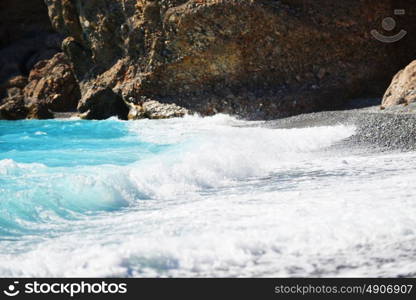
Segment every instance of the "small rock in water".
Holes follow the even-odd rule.
[[[150,101],[146,101],[141,104],[135,105],[137,104],[130,104],[130,110],[128,115],[128,119],[131,120],[147,118],[150,119],[164,119],[169,118],[182,117],[190,113],[188,110],[175,104],[168,104],[157,102],[159,101],[151,100]]]

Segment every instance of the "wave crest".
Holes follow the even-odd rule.
[[[323,127],[296,129],[274,129],[249,126],[257,123],[249,123],[224,116],[217,116],[212,118],[189,117],[184,119],[133,122],[128,125],[128,130],[139,139],[157,144],[170,144],[174,142],[174,146],[163,152],[146,156],[141,160],[125,166],[109,165],[50,167],[40,164],[22,164],[10,159],[0,160],[0,178],[2,198],[0,202],[0,229],[11,234],[16,234],[30,227],[26,222],[42,224],[59,219],[73,219],[83,215],[119,210],[124,207],[137,205],[138,200],[153,199],[173,199],[190,193],[195,197],[224,188],[229,188],[256,177],[265,176],[300,160],[310,159],[312,152],[329,146],[352,135],[355,129],[347,126]],[[129,151],[138,151],[132,147]]]

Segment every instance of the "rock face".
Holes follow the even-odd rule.
[[[390,86],[387,90],[383,98],[382,107],[385,108],[401,104],[407,105],[416,101],[416,61],[414,61],[404,69],[398,72],[395,76]]]
[[[62,36],[54,31],[50,22],[46,5],[43,0],[1,0],[0,5],[0,119],[47,118],[53,117],[52,112],[75,111],[80,97],[79,86],[73,74],[72,64],[61,51]]]
[[[129,118],[179,116],[184,115],[188,109],[206,115],[223,112],[255,119],[270,119],[301,113],[335,108],[349,98],[377,96],[384,91],[392,75],[414,58],[416,41],[410,37],[416,33],[415,6],[407,0],[352,0],[343,2],[330,0],[56,0],[1,0],[0,8],[0,118],[51,117],[52,112],[73,111],[76,107],[85,119],[99,119],[115,116],[125,119]],[[412,102],[412,71],[406,70],[396,76],[385,97],[383,105]],[[385,35],[394,34],[381,29],[384,17],[392,16],[396,8],[406,9],[406,16],[395,16],[398,29],[404,28],[408,33],[400,42],[393,44],[378,42],[370,33],[374,29]],[[65,54],[55,54],[62,50]]]
[[[27,104],[40,104],[55,112],[65,112],[76,111],[80,95],[79,86],[74,77],[70,63],[66,56],[62,53],[58,53],[51,59],[38,62],[31,71],[28,80],[29,82],[24,89],[25,97]]]
[[[27,107],[25,106],[23,89],[27,82],[27,78],[20,76],[16,76],[3,84],[2,89],[6,91],[6,95],[2,102],[0,102],[0,119],[15,120],[22,119],[26,118],[28,111]]]
[[[104,87],[92,88],[90,87],[87,92],[81,100],[79,104],[78,108],[81,113],[81,117],[85,119],[104,119],[108,118],[112,116],[116,116],[122,119],[127,119],[127,115],[129,110],[127,105],[119,95],[115,93],[112,89],[108,87]]]
[[[0,105],[0,119],[5,119],[14,120],[27,118],[42,119],[53,118],[53,112],[70,112],[76,111],[80,95],[79,86],[73,74],[71,65],[69,61],[63,53],[58,53],[51,59],[38,62],[31,71],[29,77],[19,76],[14,77],[5,82],[0,88],[6,92]]]
[[[12,78],[0,85],[0,91],[2,91],[3,97],[0,97],[0,119],[17,120],[26,118],[28,111],[25,105],[24,98],[24,94],[23,90],[27,82],[27,78],[23,76],[16,76]]]
[[[400,42],[401,46],[381,43],[370,35],[371,29],[380,29],[384,18],[392,15],[395,8],[411,9],[408,2],[403,1],[403,7],[398,7],[398,2],[391,0],[372,1],[368,0],[333,1],[329,0],[287,0],[277,1],[267,0],[133,0],[45,0],[54,29],[67,37],[63,43],[63,49],[73,64],[81,89],[80,111],[86,113],[86,118],[103,118],[111,114],[128,118],[123,103],[134,104],[150,99],[165,103],[174,103],[203,114],[212,114],[218,112],[235,113],[248,118],[272,118],[325,109],[334,108],[348,98],[381,94],[394,72],[403,67],[412,58],[410,33]],[[111,112],[107,105],[118,107]]]

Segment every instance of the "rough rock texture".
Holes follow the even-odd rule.
[[[49,109],[55,112],[65,112],[76,111],[80,95],[79,86],[74,77],[70,63],[66,56],[62,53],[58,53],[51,59],[38,62],[31,71],[28,80],[29,82],[24,89],[26,102],[29,104],[34,103],[42,104]]]
[[[404,69],[398,72],[393,79],[391,85],[387,90],[383,98],[382,104],[382,108],[385,108],[401,104],[408,105],[416,101],[416,61],[414,61]]]
[[[108,118],[112,116],[117,116],[121,119],[127,119],[129,109],[127,105],[119,95],[115,93],[112,89],[108,87],[104,87],[92,88],[90,87],[79,104],[78,108],[81,113],[81,118],[88,119],[104,119]]]
[[[0,104],[5,101],[6,98],[12,98],[17,92],[23,96],[23,90],[25,86],[26,86],[28,82],[27,77],[19,75],[11,78],[1,84],[0,85],[0,91],[2,91],[2,97],[0,97]]]
[[[189,0],[45,0],[54,29],[67,36],[62,47],[74,65],[76,76],[80,83],[82,98],[79,108],[82,112],[90,111],[87,116],[97,118],[106,117],[110,114],[121,114],[118,110],[112,112],[100,103],[100,95],[105,91],[106,96],[103,102],[120,103],[120,99],[127,103],[137,104],[147,99],[157,100],[164,103],[174,103],[205,114],[220,112],[236,113],[248,118],[273,118],[336,107],[346,99],[354,97],[382,94],[392,75],[414,57],[414,40],[410,39],[411,32],[398,44],[384,44],[374,39],[370,33],[372,29],[380,29],[383,18],[392,16],[394,8],[404,8],[410,12],[412,4],[405,1],[382,0],[378,1],[364,0],[337,1],[327,0]],[[412,32],[414,22],[406,21],[407,29]]]
[[[31,119],[52,119],[54,116],[53,112],[48,108],[47,104],[40,102],[42,103],[32,103],[26,104],[27,111],[27,115],[26,118]]]
[[[63,53],[58,53],[51,59],[38,62],[34,67],[30,73],[29,78],[22,76],[17,76],[10,79],[3,83],[0,87],[5,93],[3,98],[0,103],[0,119],[8,119],[12,120],[28,118],[44,119],[53,118],[53,112],[72,112],[76,111],[80,95],[79,86],[73,74],[70,62]]]
[[[72,64],[61,51],[63,35],[56,33],[53,29],[49,19],[47,7],[43,0],[1,0],[0,5],[0,103],[1,109],[0,119],[45,118],[53,118],[53,111],[62,112],[75,111],[80,97],[79,85],[75,79],[72,68]]]
[[[18,76],[11,79],[5,84],[3,85],[3,89],[6,90],[6,96],[0,104],[0,119],[15,120],[22,119],[26,118],[28,111],[27,107],[25,105],[23,90],[23,88],[27,81],[26,77]]]
[[[23,119],[27,117],[28,110],[26,106],[25,107],[24,99],[22,98],[13,98],[15,99],[10,99],[4,103],[0,106],[0,121],[1,119],[10,120],[16,120]]]
[[[146,118],[151,119],[162,119],[179,117],[183,117],[189,113],[187,109],[178,106],[174,104],[167,104],[161,103],[157,101],[149,100],[142,103],[138,105],[134,104],[130,104],[130,110],[128,116],[128,120],[133,120]]]

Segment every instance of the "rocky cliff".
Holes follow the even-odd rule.
[[[0,118],[15,119],[30,117],[51,117],[47,107],[41,108],[47,101],[47,97],[54,97],[58,93],[62,93],[62,88],[67,82],[67,77],[72,75],[72,70],[69,66],[70,62],[66,61],[67,67],[66,72],[59,72],[63,70],[47,70],[51,73],[39,72],[39,63],[45,64],[56,54],[61,51],[61,45],[63,36],[55,32],[52,27],[47,12],[47,7],[42,0],[1,0],[0,5]],[[74,89],[79,88],[74,77],[73,82]],[[44,93],[51,89],[53,84],[56,88],[50,93]],[[58,87],[54,81],[65,82]],[[72,109],[75,109],[79,98],[78,96]],[[70,96],[65,102],[72,101]],[[66,103],[64,109],[69,108]],[[38,115],[41,110],[44,114]],[[54,76],[56,80],[50,80]]]
[[[100,119],[115,115],[125,119],[144,107],[146,102],[156,100],[163,103],[173,103],[205,115],[221,112],[231,113],[254,119],[269,119],[307,112],[335,108],[349,98],[382,95],[393,75],[415,57],[414,49],[412,4],[406,1],[381,0],[377,1],[367,0],[333,1],[329,0],[92,0],[45,0],[53,28],[65,38],[62,47],[79,86],[80,96],[78,108],[83,117]],[[407,28],[408,34],[399,42],[391,44],[378,41],[371,34],[372,29],[379,29],[381,33],[387,34],[380,28],[384,18],[392,15],[396,8],[406,9],[406,15],[397,18],[397,27]]]

